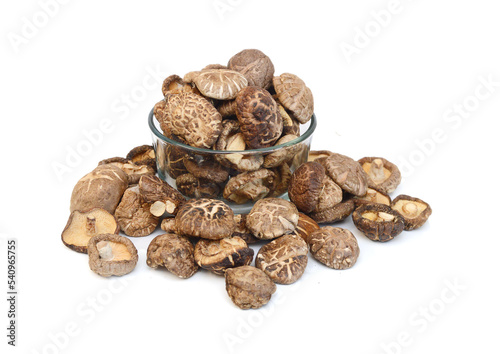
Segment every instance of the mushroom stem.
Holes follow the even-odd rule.
[[[88,235],[95,235],[96,233],[96,221],[95,217],[87,217],[86,222],[86,231]]]
[[[415,217],[418,213],[418,209],[415,203],[410,202],[408,203],[407,203],[402,206],[402,210],[405,214],[406,216],[411,217]]]
[[[371,177],[375,180],[384,180],[385,178],[383,161],[380,159],[374,159],[371,164],[370,169],[370,173]]]
[[[97,249],[99,253],[99,257],[104,260],[111,260],[113,257],[113,253],[112,248],[110,242],[106,241],[101,241],[96,244]]]
[[[161,201],[156,201],[151,205],[150,210],[151,214],[158,217],[162,216],[166,210],[166,203],[165,203]]]

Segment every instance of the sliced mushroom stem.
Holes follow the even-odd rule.
[[[96,233],[96,221],[95,217],[87,217],[86,226],[86,230],[88,235],[95,235]]]
[[[411,202],[404,204],[402,207],[403,212],[408,216],[411,217],[416,217],[414,216],[418,215],[418,208],[416,204]]]
[[[376,181],[380,179],[382,180],[385,178],[383,161],[380,159],[374,159],[370,167],[370,173]]]
[[[379,212],[378,215],[379,218],[384,221],[390,221],[394,220],[395,217],[392,215],[388,213],[383,212]]]
[[[166,204],[162,201],[156,201],[151,205],[150,210],[151,214],[158,217],[162,216],[165,213],[166,209]]]
[[[110,243],[106,241],[99,241],[96,246],[99,253],[99,257],[104,260],[112,260],[113,256],[113,253],[112,248]]]

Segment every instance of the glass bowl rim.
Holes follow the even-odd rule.
[[[148,122],[150,129],[155,136],[164,142],[173,145],[178,146],[184,149],[203,154],[231,154],[235,153],[247,155],[251,155],[257,153],[268,153],[280,150],[284,148],[298,144],[311,137],[317,126],[317,122],[315,114],[313,113],[310,120],[310,124],[307,130],[297,138],[283,144],[266,148],[253,149],[247,150],[216,150],[194,147],[168,138],[161,133],[156,127],[154,123],[154,108],[152,108],[148,117]]]

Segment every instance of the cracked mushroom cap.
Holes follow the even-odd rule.
[[[195,262],[202,268],[208,270],[217,275],[223,275],[227,268],[233,268],[245,265],[250,265],[253,259],[254,252],[253,249],[249,248],[246,243],[242,238],[236,236],[234,237],[226,238],[219,240],[209,240],[201,239],[196,244],[194,252]]]
[[[72,212],[64,229],[61,236],[62,242],[68,247],[76,252],[87,253],[87,249],[88,241],[94,236],[103,233],[118,234],[120,227],[115,217],[106,210],[99,208],[94,208],[90,210],[83,212],[76,210]]]
[[[234,213],[228,205],[219,200],[202,198],[188,200],[180,209],[175,218],[177,232],[181,235],[198,237],[207,239],[218,240],[231,236],[236,226],[234,219]]]
[[[239,91],[248,85],[247,79],[240,73],[236,71],[225,69],[204,69],[203,71],[191,72],[185,75],[184,80],[186,82],[193,82],[201,93],[205,96],[219,100],[227,100],[234,99]]]
[[[78,181],[73,190],[71,198],[70,208],[70,212],[77,210],[88,210],[94,208],[102,208],[113,214],[124,192],[128,185],[128,179],[126,174],[119,167],[108,164],[98,166],[91,172],[87,174]]]
[[[271,170],[265,169],[260,169],[260,170],[249,172],[244,172],[230,178],[225,187],[223,193],[223,197],[238,204],[241,204],[251,200],[254,201],[258,200],[267,196],[271,191],[270,187],[274,185],[275,174]]]
[[[251,149],[263,148],[273,146],[282,134],[283,126],[282,118],[279,114],[277,105],[270,93],[265,90],[255,86],[250,86],[241,90],[236,97],[237,108],[236,113],[246,144]]]
[[[276,94],[280,102],[293,116],[296,119],[303,124],[310,120],[314,111],[314,102],[312,92],[298,76],[288,73],[284,73],[279,76],[275,76],[273,79],[274,89],[276,90]]]
[[[127,236],[140,237],[150,235],[155,230],[159,223],[159,217],[153,215],[150,211],[151,204],[145,202],[139,191],[139,186],[136,185],[126,190],[118,206],[115,211],[115,216],[121,229]]]
[[[274,65],[267,55],[265,55],[262,51],[255,49],[245,49],[232,57],[229,61],[227,65],[229,69],[237,71],[244,75],[247,80],[249,86],[257,86],[267,90],[271,86],[274,73]]]
[[[333,154],[319,161],[325,168],[328,174],[333,180],[336,183],[344,190],[356,196],[365,196],[368,183],[366,174],[358,162],[349,157],[334,152]]]
[[[276,238],[294,231],[297,226],[299,218],[299,212],[294,204],[286,200],[278,198],[265,198],[256,202],[247,216],[247,226],[256,238],[267,240]]]
[[[356,238],[349,230],[336,227],[326,226],[311,233],[308,239],[311,253],[316,260],[331,268],[341,270],[351,268],[356,262],[360,252]]]
[[[404,228],[404,219],[398,212],[383,204],[366,204],[356,209],[352,215],[353,221],[357,229],[370,239],[374,241],[386,242],[391,240],[402,232]]]
[[[392,201],[391,206],[392,209],[400,213],[404,219],[405,225],[404,230],[410,231],[418,228],[422,226],[427,220],[432,213],[432,210],[429,204],[420,199],[408,196],[409,195],[399,195]]]
[[[306,162],[297,168],[292,175],[288,189],[288,194],[290,199],[297,207],[301,211],[305,213],[311,213],[317,206],[319,197],[323,189],[326,172],[324,167],[320,164],[316,162]]]
[[[266,273],[259,269],[248,265],[235,268],[230,268],[226,270],[225,274],[226,290],[233,303],[241,309],[256,309],[261,307],[268,303],[276,290],[276,286]]]
[[[152,145],[142,145],[136,147],[129,151],[129,152],[126,156],[127,160],[131,161],[137,165],[148,165],[156,172],[157,167],[156,162],[155,151]]]
[[[135,267],[138,261],[138,257],[137,250],[132,242],[128,238],[114,234],[100,234],[90,238],[88,245],[89,265],[91,270],[97,274],[104,277],[108,277],[113,275],[120,276],[130,273]]]
[[[190,241],[186,238],[172,233],[167,233],[158,236],[153,239],[149,245],[147,251],[147,265],[153,268],[164,267],[170,272],[182,279],[186,279],[195,274],[198,269],[198,265],[195,263],[194,256],[194,247]]]
[[[367,175],[368,186],[378,190],[381,192],[388,194],[394,191],[401,182],[401,175],[400,171],[396,165],[381,157],[364,157],[358,161]]]
[[[275,239],[261,247],[256,257],[255,266],[265,272],[275,283],[282,284],[292,284],[300,278],[304,272],[308,261],[308,245],[301,237],[293,235],[285,235]]]
[[[99,161],[98,165],[112,164],[120,168],[124,172],[126,173],[129,185],[137,184],[139,180],[142,175],[155,175],[155,169],[149,166],[144,164],[140,165],[133,162],[124,158],[119,157],[115,157]]]

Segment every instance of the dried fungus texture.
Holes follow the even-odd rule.
[[[128,238],[114,234],[100,234],[90,238],[88,245],[89,265],[91,270],[97,274],[104,277],[115,276],[121,276],[130,273],[135,267],[138,261],[138,257],[137,250],[132,242]]]
[[[248,81],[242,74],[236,71],[225,69],[205,69],[201,71],[188,73],[184,78],[185,81],[190,81],[192,80],[198,89],[204,96],[219,100],[227,100],[234,99],[240,90],[248,86]]]
[[[397,166],[384,158],[378,157],[366,157],[359,160],[358,161],[367,175],[368,186],[383,193],[389,194],[393,192],[401,182],[401,174]]]
[[[147,265],[152,268],[165,267],[167,270],[180,278],[185,279],[189,278],[197,272],[198,266],[194,260],[194,247],[188,239],[182,236],[179,236],[173,233],[167,233],[156,237],[152,240],[147,250]]]
[[[272,169],[272,171],[275,175],[274,182],[271,188],[271,192],[268,197],[278,197],[282,195],[287,192],[291,178],[292,174],[290,168],[286,162],[277,167]]]
[[[228,269],[225,273],[226,290],[233,303],[241,309],[257,309],[267,304],[276,290],[276,284],[261,270],[251,266],[242,266],[240,267]]]
[[[314,102],[312,92],[298,76],[288,73],[284,73],[273,78],[274,89],[276,90],[276,94],[280,102],[292,115],[296,119],[303,124],[310,120],[314,111]]]
[[[309,235],[320,228],[320,227],[317,222],[308,216],[302,213],[299,213],[299,218],[298,223],[296,228],[291,234],[291,235],[295,235],[300,237],[305,241],[307,242]]]
[[[333,180],[336,183],[344,190],[356,196],[364,196],[367,189],[367,175],[361,167],[359,163],[351,158],[337,153],[334,153],[320,162],[325,168],[328,174]]]
[[[198,237],[207,239],[218,240],[231,236],[236,226],[234,219],[234,214],[227,204],[219,200],[202,198],[200,199],[192,199],[183,204],[175,218],[177,232],[182,235]]]
[[[181,206],[185,201],[185,199],[180,192],[176,190],[166,182],[155,176],[142,176],[139,182],[139,191],[145,202],[152,203],[150,211],[156,216],[161,216],[166,211],[171,214],[176,214]]]
[[[225,187],[223,193],[224,198],[234,202],[240,204],[250,201],[256,201],[265,197],[271,192],[271,189],[275,182],[276,175],[273,171],[266,169],[258,169],[260,170],[249,172],[244,172],[230,178]]]
[[[324,167],[320,164],[316,162],[306,162],[297,168],[292,175],[291,178],[288,190],[288,194],[290,199],[297,207],[301,211],[305,213],[310,213],[315,209],[318,203],[319,197],[323,189],[324,181],[326,177],[326,173]]]
[[[184,195],[191,198],[215,198],[219,195],[221,190],[218,184],[206,179],[198,178],[189,173],[180,176],[176,178],[176,186],[178,190]]]
[[[210,240],[200,239],[196,244],[194,253],[195,261],[200,267],[209,271],[217,275],[223,275],[228,268],[233,268],[245,265],[249,265],[252,262],[254,253],[253,249],[249,248],[244,240],[238,236],[234,236],[229,238],[225,238],[220,240]]]
[[[237,71],[244,75],[244,76],[248,81],[248,86],[257,86],[264,89],[268,89],[272,85],[272,81],[274,73],[274,66],[270,58],[261,51],[256,49],[245,49],[232,57],[229,61],[227,65],[229,69]]]
[[[286,162],[290,161],[302,148],[303,144],[299,143],[284,147],[265,156],[263,166],[265,168],[272,168],[277,167]],[[285,135],[276,142],[276,146],[289,143],[299,137],[295,135]]]
[[[206,158],[184,158],[184,164],[188,172],[192,174],[193,176],[217,183],[221,183],[225,182],[229,178],[229,174],[228,170],[217,162],[212,159]]]
[[[418,198],[413,197],[406,195],[398,195],[391,204],[391,208],[401,214],[404,220],[405,224],[404,230],[409,231],[414,230],[422,226],[427,220],[432,213],[432,210],[429,204],[422,200]]]
[[[98,165],[112,164],[113,165],[120,168],[124,172],[126,173],[129,185],[137,184],[141,176],[146,175],[155,175],[155,170],[148,165],[140,165],[135,163],[130,160],[124,158],[116,157],[115,158],[111,158],[100,161]]]
[[[283,199],[277,198],[265,198],[256,202],[247,216],[247,226],[257,238],[267,240],[276,238],[294,231],[297,226],[299,218],[299,213],[295,205],[292,203]]]
[[[234,218],[236,225],[236,227],[232,235],[232,237],[239,237],[244,240],[247,244],[252,244],[257,242],[261,240],[257,238],[256,238],[248,228],[246,224],[246,220],[247,214],[237,214]]]
[[[345,219],[352,214],[356,207],[355,201],[351,198],[343,201],[328,209],[319,212],[315,212],[308,214],[312,219],[319,223],[333,223],[341,221]]]
[[[256,257],[255,266],[265,272],[275,283],[282,284],[292,284],[300,278],[304,272],[307,265],[308,257],[308,245],[301,237],[293,235],[285,235],[276,239],[261,247]]]
[[[270,147],[278,140],[282,133],[283,123],[276,103],[272,97],[267,91],[255,86],[249,86],[239,92],[236,98],[237,108],[236,112],[238,121],[246,143],[249,148],[254,149]]]
[[[153,215],[150,211],[151,204],[145,202],[139,191],[138,185],[128,188],[125,192],[118,206],[115,211],[115,216],[119,224],[121,229],[127,236],[140,237],[150,235],[155,230],[159,223],[159,217]]]
[[[405,224],[402,216],[390,207],[382,204],[367,204],[357,208],[352,214],[352,218],[356,228],[373,241],[387,242],[391,240],[402,232]]]
[[[326,226],[310,234],[308,241],[311,253],[315,259],[331,268],[341,270],[351,268],[356,262],[360,252],[356,238],[349,230],[336,227]]]
[[[94,170],[80,179],[75,186],[72,193],[70,207],[70,211],[81,210],[88,210],[94,208],[102,208],[113,214],[124,192],[128,185],[128,179],[126,174],[119,168],[113,165],[107,164],[105,165],[97,166]]]
[[[356,205],[356,207],[366,204],[382,204],[390,206],[391,204],[391,199],[389,195],[380,191],[377,190],[370,187],[368,187],[365,196],[361,197],[355,197],[353,198]]]
[[[126,159],[138,165],[146,165],[152,168],[156,172],[157,167],[156,162],[155,156],[156,157],[154,148],[150,145],[142,145],[134,148],[126,155]]]

